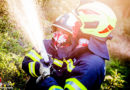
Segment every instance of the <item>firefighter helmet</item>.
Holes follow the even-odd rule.
[[[77,9],[79,19],[80,19],[82,24],[80,28],[80,30],[84,33],[89,34],[100,37],[107,37],[109,34],[114,28],[116,24],[116,17],[113,11],[106,5],[102,3],[98,2],[91,2],[93,3],[89,3],[81,6]]]
[[[57,18],[53,25],[53,26],[61,28],[66,31],[71,33],[71,34],[75,35],[74,31],[75,32],[79,32],[75,30],[80,30],[82,33],[91,35],[101,37],[107,37],[114,28],[116,26],[116,22],[117,20],[115,15],[113,11],[106,5],[100,2],[90,2],[92,3],[88,3],[81,6],[77,9],[75,14],[73,13],[69,13],[64,15]],[[78,29],[77,29],[73,27],[77,27],[77,25],[81,27]],[[77,22],[79,22],[82,24],[77,24]]]
[[[61,28],[61,29],[66,31],[72,34],[73,34],[73,27],[75,26],[75,22],[78,21],[76,17],[71,13],[66,13],[66,14],[59,16],[56,20],[52,25],[54,27],[56,27]]]

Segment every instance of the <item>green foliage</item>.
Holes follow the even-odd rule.
[[[111,71],[117,69],[118,69],[118,72],[122,74],[125,74],[127,71],[127,67],[123,65],[123,62],[121,63],[122,62],[117,59],[113,57],[112,59],[111,57],[111,60],[107,62],[106,63],[106,72],[107,70],[106,74],[111,74]]]
[[[21,44],[22,40],[20,39],[19,34],[16,30],[15,31],[13,27],[12,30],[8,30],[0,33],[0,72],[1,70],[0,75],[1,79],[2,77],[2,82],[7,83],[5,82],[11,81],[11,83],[15,83],[15,87],[22,88],[24,87],[26,80],[27,76],[25,72],[22,69],[22,63],[24,55],[31,47],[30,48],[26,48],[28,47],[24,45],[24,44],[25,43]]]
[[[111,75],[106,75],[105,78],[104,83],[102,85],[102,89],[105,90],[103,89],[110,90],[114,90],[112,89],[118,90],[119,88],[123,88],[124,87],[123,83],[124,85],[125,80],[122,79],[126,76],[120,74],[120,73],[117,72],[117,69],[114,70],[111,70]]]
[[[7,10],[4,5],[5,5],[5,4],[4,0],[0,1],[0,76],[2,79],[2,83],[6,84],[11,83],[9,84],[14,85],[14,88],[22,88],[20,89],[24,88],[25,83],[27,79],[28,78],[26,73],[22,70],[22,64],[23,58],[25,53],[31,49],[31,47],[29,48],[28,44],[23,41],[22,37],[19,33],[17,29],[16,29],[14,24],[9,20],[8,14],[6,10]]]
[[[20,56],[13,53],[10,53],[0,52],[0,72],[1,70],[0,76],[2,79],[2,80],[4,83],[10,81],[13,83],[15,83],[15,86],[18,87],[21,82],[24,86],[24,83],[22,83],[26,81],[26,78],[23,78],[27,76],[26,75],[23,71],[21,67],[21,63],[23,59],[24,58]],[[17,82],[18,81],[20,82]]]
[[[107,61],[106,64],[106,74],[105,79],[101,87],[102,90],[117,90],[123,88],[128,88],[124,86],[127,86],[127,82],[126,77],[128,77],[129,73],[128,74],[128,69],[124,64],[123,66],[123,62],[121,63],[118,59],[112,58],[111,57],[111,61]]]
[[[12,25],[11,23],[6,23],[10,21],[7,20],[9,20],[8,16],[5,15],[5,16],[0,17],[0,32],[2,33],[6,32],[11,29]]]

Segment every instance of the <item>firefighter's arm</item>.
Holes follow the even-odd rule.
[[[42,58],[35,50],[31,50],[30,52],[26,54],[24,59],[22,63],[22,69],[31,76],[36,78],[40,75],[39,71],[40,65],[40,63],[39,63]]]
[[[64,87],[59,86],[54,78],[50,76],[50,77],[44,79],[40,85],[39,83],[39,87],[43,88],[45,90],[87,90],[87,88],[79,81],[81,80],[79,80],[75,77],[73,77],[66,79],[66,83],[65,83]],[[75,67],[73,64],[73,60],[71,59],[62,61],[55,59],[53,61],[53,65],[54,65],[60,68],[64,65],[62,64],[66,64],[66,67],[69,74],[70,72],[70,75]]]

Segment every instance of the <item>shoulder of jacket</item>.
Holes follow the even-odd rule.
[[[86,61],[86,59],[99,60],[105,60],[103,58],[90,52],[87,52],[83,54],[78,58],[81,59],[85,59]]]

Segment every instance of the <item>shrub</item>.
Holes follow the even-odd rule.
[[[24,42],[21,35],[20,35],[18,31],[15,27],[14,23],[10,23],[12,22],[10,21],[8,16],[7,9],[5,6],[5,0],[0,0],[0,76],[2,79],[2,83],[5,84],[11,83],[9,84],[14,85],[14,88],[22,88],[20,89],[24,88],[25,83],[27,79],[28,78],[26,73],[23,71],[21,67],[22,67],[22,62],[24,55],[27,51],[31,49],[31,47],[29,47],[27,43],[24,43]]]
[[[119,74],[116,68],[115,70],[111,70],[111,74],[110,75],[106,75],[105,78],[104,83],[102,85],[102,89],[104,90],[105,89],[109,90],[112,89],[116,89],[116,90],[120,88],[123,88],[124,86],[124,82],[126,81],[122,78],[126,77],[123,75],[122,76],[120,72]]]
[[[102,85],[101,84],[101,89],[104,90],[114,90],[112,89],[117,90],[122,88],[126,88],[125,85],[126,87],[127,83],[126,77],[130,74],[128,73],[128,69],[124,64],[123,66],[123,62],[121,63],[118,59],[114,58],[111,58],[111,60],[106,62],[106,74],[105,79]]]

